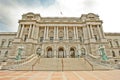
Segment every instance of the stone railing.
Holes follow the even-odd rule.
[[[38,56],[35,54],[33,54],[27,58],[23,60],[13,62],[9,62],[5,67],[4,65],[5,70],[7,68],[8,69],[13,68],[17,66],[20,66],[26,64],[30,62]]]
[[[113,67],[110,62],[109,60],[105,61],[104,62],[101,58],[101,56],[95,56],[91,54],[87,54],[86,59],[87,61],[88,59],[88,63],[89,62],[95,66],[95,65],[99,65],[106,66],[112,68]]]

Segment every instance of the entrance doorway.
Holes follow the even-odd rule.
[[[52,53],[52,48],[48,48],[47,53],[47,58],[52,58],[53,54]]]
[[[64,49],[63,48],[59,48],[58,51],[58,58],[64,58],[65,57],[64,53]]]
[[[74,48],[70,48],[70,56],[71,58],[75,58],[75,49]]]

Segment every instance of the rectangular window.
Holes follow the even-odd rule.
[[[94,35],[95,40],[97,41],[98,39],[97,40],[97,35]]]
[[[79,38],[80,42],[82,42],[82,38],[80,36]]]
[[[117,46],[118,48],[119,46],[119,45],[118,41],[115,41],[115,42]]]
[[[112,42],[113,41],[109,41],[111,47],[113,47]]]
[[[59,40],[62,41],[63,39],[63,37],[59,37]]]
[[[50,41],[53,41],[53,37],[50,37]]]
[[[2,41],[1,46],[2,48],[4,45],[5,41]]]
[[[40,42],[43,42],[43,37],[40,37]]]
[[[69,40],[72,40],[72,37],[69,37]]]
[[[24,41],[26,41],[28,36],[29,35],[25,35],[24,37]]]
[[[9,41],[8,44],[7,48],[8,47],[10,47],[10,46],[12,42],[13,41]]]

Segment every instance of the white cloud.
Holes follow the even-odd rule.
[[[44,17],[44,16],[48,17],[47,16],[51,17],[56,16],[61,17],[80,17],[82,13],[83,14],[86,14],[90,12],[98,14],[103,22],[103,27],[105,32],[120,32],[119,27],[119,21],[120,15],[119,6],[120,8],[119,1],[117,0],[85,0],[56,0],[55,3],[46,7],[45,7],[42,5],[39,4],[41,3],[36,0],[33,2],[37,4],[35,4],[31,6],[24,2],[22,4],[17,1],[18,0],[13,1],[5,0],[9,2],[6,3],[2,1],[4,0],[0,0],[0,12],[1,10],[0,17],[0,24],[6,24],[6,26],[9,26],[4,28],[3,31],[14,31],[16,32],[18,27],[18,23],[17,23],[20,18],[21,20],[21,14],[29,12],[40,13],[40,15]],[[3,29],[2,28],[3,26],[0,26],[0,29]],[[62,15],[59,13],[62,12]]]

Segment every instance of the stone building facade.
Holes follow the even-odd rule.
[[[95,14],[91,13],[86,14],[82,14],[81,17],[42,17],[38,14],[35,14],[30,12],[22,15],[22,19],[20,20],[19,21],[18,31],[16,32],[0,32],[0,55],[1,59],[0,60],[3,61],[5,60],[10,61],[16,60],[16,57],[20,51],[21,59],[25,59],[31,55],[34,54],[38,54],[46,58],[75,58],[84,56],[89,54],[96,57],[99,56],[100,56],[99,50],[99,46],[102,45],[104,46],[106,54],[107,55],[109,59],[118,60],[120,56],[120,33],[106,33],[103,31],[102,20],[100,20],[99,16]]]

